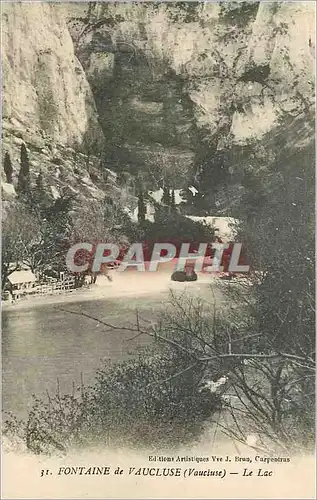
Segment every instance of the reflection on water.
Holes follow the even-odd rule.
[[[20,417],[25,417],[32,403],[32,394],[40,395],[47,391],[51,394],[55,393],[58,378],[62,392],[71,392],[73,383],[80,385],[81,372],[85,384],[93,382],[96,371],[101,365],[103,358],[109,358],[116,361],[125,359],[134,352],[137,346],[146,345],[149,341],[149,337],[140,337],[135,341],[127,340],[133,335],[129,332],[122,330],[105,331],[106,327],[82,316],[70,314],[60,310],[59,306],[47,305],[28,309],[18,310],[11,309],[3,312],[2,323],[3,391],[3,409],[12,411]],[[68,309],[87,313],[115,325],[135,324],[135,310],[137,306],[147,320],[155,317],[162,303],[158,299],[146,297],[141,304],[136,299],[91,301],[81,303],[67,304]]]

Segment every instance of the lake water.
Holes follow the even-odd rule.
[[[19,304],[4,309],[2,315],[2,337],[3,409],[11,411],[22,418],[26,417],[33,400],[32,395],[55,394],[58,379],[61,393],[72,393],[73,383],[79,387],[82,375],[85,386],[93,382],[97,371],[107,359],[119,361],[136,354],[138,348],[147,345],[151,342],[151,338],[144,335],[129,341],[136,333],[120,329],[109,330],[105,326],[89,318],[63,311],[62,308],[91,315],[115,326],[131,326],[135,328],[137,308],[141,317],[148,321],[157,319],[161,311],[166,309],[170,286],[178,293],[184,293],[185,288],[191,294],[207,296],[210,289],[210,278],[201,276],[198,281],[186,284],[171,282],[169,273],[154,276],[149,273],[132,273],[124,276],[117,275],[113,283],[99,279],[99,285],[82,298],[78,295],[58,298],[61,303],[47,296],[41,304],[41,298],[35,299],[36,303]],[[218,299],[221,303],[221,296],[217,294]],[[49,299],[54,303],[46,303]],[[137,289],[138,297],[134,296]]]
[[[58,378],[61,392],[71,392],[73,383],[79,386],[82,374],[85,385],[91,383],[94,379],[96,371],[102,364],[103,358],[109,358],[115,361],[128,358],[138,347],[150,343],[150,337],[142,336],[132,342],[133,333],[122,330],[105,331],[106,327],[88,318],[61,311],[62,304],[17,309],[3,310],[2,323],[3,394],[3,409],[12,411],[20,417],[25,417],[32,403],[32,394],[40,395],[47,391],[51,394],[55,394]],[[155,318],[162,306],[162,300],[158,297],[143,297],[141,304],[139,299],[129,297],[129,299],[95,300],[67,304],[68,310],[84,312],[116,325],[134,325],[136,317],[135,311],[137,306],[142,317],[149,319]]]

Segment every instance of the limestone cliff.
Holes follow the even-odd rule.
[[[142,112],[144,122],[148,116],[150,125],[145,134],[142,126],[139,135],[149,136],[149,142],[161,142],[163,129],[175,146],[193,143],[195,127],[206,129],[206,139],[210,140],[222,130],[226,137],[230,134],[230,141],[242,142],[263,135],[286,113],[298,114],[308,109],[314,97],[315,6],[313,2],[250,2],[201,3],[191,2],[143,4],[109,4],[94,2],[82,18],[71,11],[70,27],[78,55],[98,96],[97,101],[99,113],[112,113],[115,99],[116,117],[120,117],[120,108],[126,117],[128,108],[136,114]],[[165,119],[164,110],[168,106],[176,121]],[[188,104],[193,106],[193,123],[188,118]],[[112,90],[111,77],[115,80],[116,92]],[[144,84],[141,90],[137,84],[142,78]],[[103,125],[109,128],[106,116]],[[130,91],[122,88],[129,85]]]
[[[115,187],[115,174],[100,171],[100,158],[96,156],[96,151],[101,151],[103,143],[103,133],[100,127],[93,94],[81,64],[75,55],[73,43],[67,27],[65,13],[57,4],[43,3],[16,3],[6,3],[2,7],[3,75],[3,151],[9,153],[13,167],[13,186],[3,183],[4,200],[12,200],[15,195],[14,188],[20,166],[20,148],[23,141],[26,145],[30,162],[30,177],[33,184],[37,175],[41,171],[50,194],[54,198],[60,196],[64,189],[71,191],[76,197],[78,204],[97,202],[104,198],[106,193],[119,195]]]
[[[79,146],[86,135],[101,136],[93,96],[82,67],[75,55],[72,41],[62,12],[53,5],[45,2],[24,4],[16,2],[2,5],[2,25],[4,92],[3,115],[6,129],[14,131],[20,130],[28,136],[32,135],[40,139],[50,138],[57,143],[72,146]]]
[[[107,167],[118,172],[127,171],[135,176],[146,177],[150,189],[157,189],[167,180],[176,187],[183,187],[203,161],[209,161],[215,150],[226,151],[237,145],[260,142],[264,136],[287,118],[310,114],[314,96],[315,2],[229,2],[121,3],[96,2],[64,4],[4,4],[3,12],[4,124],[5,129],[4,148],[11,153],[15,169],[18,163],[19,147],[22,140],[28,145],[35,174],[42,168],[59,189],[64,184],[80,192],[103,196],[102,177],[99,158],[103,158],[102,170]],[[88,184],[81,181],[89,177],[92,183],[87,192]],[[229,172],[235,169],[231,156]],[[83,157],[78,156],[79,149],[84,153]]]

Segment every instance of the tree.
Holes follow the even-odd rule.
[[[50,250],[48,253],[50,260],[45,265],[57,273],[65,269],[65,256],[68,248],[72,233],[73,225],[71,214],[73,207],[73,196],[67,193],[63,194],[51,204],[43,211],[43,220],[44,226],[43,226],[46,243]]]
[[[194,211],[195,197],[192,191],[189,187],[188,187],[181,190],[180,195],[183,201],[181,202],[179,207],[182,213],[187,213],[185,214],[191,215]]]
[[[261,177],[254,172],[246,170],[244,173],[242,180],[242,184],[245,190],[245,194],[242,198],[241,203],[243,205],[246,216],[250,218],[254,218],[254,214],[258,213],[260,206],[264,206],[267,202],[265,191],[262,181]]]
[[[175,190],[173,189],[171,193],[171,197],[170,202],[171,211],[173,212],[177,211],[176,203],[175,198]]]
[[[10,156],[8,152],[6,152],[4,158],[4,170],[6,177],[6,179],[7,183],[12,184],[12,179],[13,169]]]
[[[315,409],[314,396],[315,331],[314,204],[315,206],[314,179],[315,168],[314,131],[313,118],[304,114],[299,118],[280,125],[275,131],[273,145],[268,136],[266,148],[269,154],[271,148],[276,152],[272,161],[268,159],[266,169],[259,179],[254,173],[244,176],[245,193],[236,216],[241,220],[239,240],[245,244],[249,261],[254,272],[250,274],[251,294],[248,298],[253,325],[253,337],[248,350],[268,357],[261,359],[254,359],[236,373],[235,383],[240,397],[248,402],[248,414],[258,429],[266,427],[266,433],[277,436],[286,446],[305,445],[313,439]],[[311,124],[311,140],[297,149],[289,137],[301,137],[303,129]]]
[[[52,273],[56,275],[66,267],[65,258],[69,245],[72,229],[72,222],[70,213],[72,209],[72,199],[65,195],[52,203],[40,196],[36,199],[32,197],[38,192],[36,187],[23,198],[23,202],[19,201],[17,205],[9,209],[3,221],[2,242],[2,282],[4,287],[10,273],[22,265],[26,265],[40,276]],[[38,188],[42,187],[39,179]]]
[[[198,210],[205,210],[210,213],[211,210],[215,210],[215,195],[220,187],[227,183],[229,178],[228,169],[231,159],[228,152],[223,150],[217,150],[217,146],[213,145],[202,153],[202,157],[197,160],[197,165],[198,172],[196,176],[196,182],[198,193],[193,199],[193,201]]]
[[[168,206],[170,206],[170,200],[171,202],[170,194],[170,190],[168,185],[167,185],[165,186],[164,186],[163,190],[162,203]]]
[[[2,233],[2,264],[1,268],[2,276],[2,289],[6,286],[8,276],[14,271],[19,269],[21,265],[25,264],[29,265],[30,261],[34,256],[34,247],[39,244],[41,240],[40,229],[40,223],[38,217],[33,214],[21,203],[18,203],[6,212],[3,218]]]
[[[117,174],[117,184],[121,187],[126,187],[129,182],[131,177],[128,171],[122,171]]]
[[[25,195],[28,194],[30,187],[30,173],[29,160],[27,151],[26,147],[24,143],[22,143],[21,148],[20,162],[21,164],[20,171],[18,177],[18,181],[17,190],[21,195]]]
[[[144,198],[143,191],[141,190],[139,191],[138,200],[138,218],[139,222],[143,222],[145,221],[146,213],[146,204]]]
[[[26,197],[25,196],[25,201],[32,211],[43,216],[43,213],[48,206],[52,203],[52,198],[49,194],[45,188],[45,184],[44,177],[42,171],[40,171],[36,178],[35,185],[34,187],[31,187]]]
[[[263,273],[262,278],[255,283],[256,317],[263,335],[262,343],[274,341],[274,346],[281,348],[287,343],[296,355],[303,351],[310,352],[314,349],[314,315],[312,307],[314,295],[314,167],[314,145],[310,142],[298,151],[293,149],[293,141],[283,142],[283,138],[293,135],[296,129],[300,137],[303,123],[309,124],[309,117],[305,116],[279,127],[275,132],[279,139],[279,144],[285,144],[276,152],[276,157],[267,167],[266,175],[260,178],[249,174],[244,180],[246,192],[241,201],[241,206],[237,217],[242,221],[239,241],[245,241],[248,255],[253,268]]]

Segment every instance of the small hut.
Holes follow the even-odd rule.
[[[9,285],[13,298],[18,298],[22,295],[30,293],[34,288],[36,284],[37,280],[36,276],[29,270],[22,270],[18,271],[15,271],[10,274],[8,278]]]

